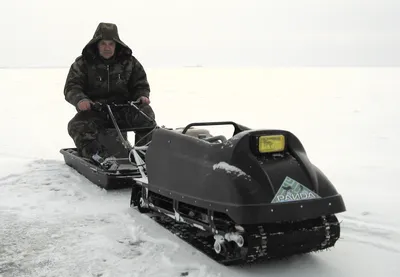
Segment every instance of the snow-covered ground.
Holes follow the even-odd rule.
[[[107,192],[97,187],[65,165],[59,149],[73,145],[66,129],[67,123],[76,110],[63,99],[63,88],[68,69],[5,69],[0,71],[0,87],[2,102],[0,113],[1,132],[0,141],[0,276],[121,276],[189,276],[193,277],[218,276],[342,276],[400,276],[400,217],[398,210],[400,187],[397,174],[400,170],[398,137],[400,133],[399,112],[400,68],[197,68],[147,69],[152,88],[151,100],[159,124],[178,128],[192,121],[233,120],[253,128],[280,128],[289,130],[296,134],[303,143],[312,162],[322,169],[343,196],[349,211],[338,215],[342,223],[342,238],[332,250],[254,266],[238,267],[224,267],[210,260],[152,221],[129,207],[130,190]]]

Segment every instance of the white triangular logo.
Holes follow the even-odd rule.
[[[307,200],[311,199],[320,198],[320,196],[303,185],[289,177],[286,177],[277,193],[276,194],[271,203],[279,203],[296,201]]]

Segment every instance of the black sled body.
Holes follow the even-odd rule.
[[[335,214],[346,210],[342,197],[323,173],[310,162],[301,143],[295,135],[285,130],[252,130],[232,122],[197,123],[201,126],[208,125],[231,124],[236,128],[231,139],[204,139],[185,134],[191,125],[181,132],[165,129],[158,129],[154,131],[151,143],[146,154],[146,162],[148,182],[140,182],[132,188],[131,206],[138,206],[141,212],[153,211],[160,215],[155,218],[159,223],[214,259],[224,264],[246,263],[262,259],[279,258],[326,249],[334,246],[340,235],[340,227]],[[281,140],[282,149],[274,152],[260,152],[259,144],[263,142],[263,149],[267,151],[275,143],[276,139]]]
[[[120,160],[121,165],[119,171],[107,171],[100,167],[92,161],[81,156],[77,148],[64,148],[59,151],[63,155],[65,163],[96,185],[107,190],[113,190],[118,189],[131,188],[135,182],[134,178],[140,177],[140,173],[137,166],[129,162],[128,158],[128,152],[117,138],[115,131],[109,129],[105,134],[101,134],[99,140],[105,144],[113,155]],[[123,135],[126,137],[126,133]]]

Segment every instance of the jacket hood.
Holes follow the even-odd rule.
[[[82,55],[87,58],[95,59],[98,55],[97,42],[103,39],[112,40],[116,42],[115,56],[117,57],[124,56],[128,56],[132,55],[132,50],[120,39],[118,31],[117,25],[112,23],[108,23],[100,22],[94,34],[92,39],[86,44],[82,51]]]

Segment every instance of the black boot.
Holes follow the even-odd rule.
[[[98,164],[104,169],[110,171],[116,171],[119,167],[119,165],[115,157],[111,156],[103,155],[101,153],[97,153],[92,156],[92,160],[96,162]],[[104,158],[105,157],[107,158]]]
[[[108,152],[106,148],[98,142],[97,141],[93,141],[83,147],[81,151],[83,157],[87,158],[91,160],[105,170],[114,171],[118,169],[119,165],[115,157],[111,156]]]

